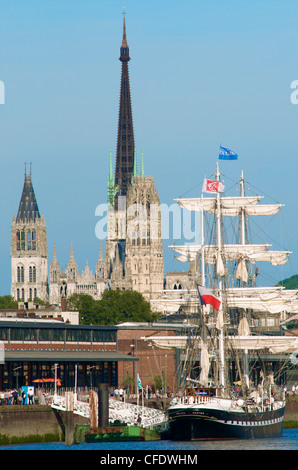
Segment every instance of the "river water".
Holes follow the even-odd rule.
[[[294,429],[284,429],[282,438],[260,439],[217,441],[176,442],[166,440],[142,442],[124,442],[88,443],[82,443],[71,446],[65,446],[63,442],[51,443],[25,444],[21,445],[0,446],[0,450],[14,450],[57,451],[61,450],[94,451],[102,451],[104,455],[108,450],[111,455],[116,455],[121,451],[124,456],[126,451],[143,451],[141,452],[153,451],[157,454],[173,452],[173,453],[181,451],[193,453],[198,453],[201,451],[207,451],[240,450],[249,451],[264,450],[268,451],[277,450],[298,450],[298,428]]]

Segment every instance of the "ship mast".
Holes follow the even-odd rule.
[[[248,355],[248,351],[246,348],[244,351],[244,378],[247,389],[249,389],[249,366]],[[243,207],[241,207],[241,243],[243,246],[246,242],[245,231],[245,212]],[[245,197],[244,178],[243,174],[243,170],[241,171],[240,186],[240,191],[241,197]],[[246,308],[244,313],[245,319],[246,323],[247,321]]]
[[[218,312],[217,323],[217,328],[219,331],[218,339],[219,341],[219,386],[224,389],[225,385],[225,379],[224,356],[224,349],[223,326],[223,321],[222,298],[222,277],[221,273],[218,273],[219,298],[221,302],[220,307]],[[217,192],[217,208],[216,212],[217,222],[217,241],[218,257],[220,256],[222,243],[221,238],[221,222],[220,199],[220,194],[221,193]],[[216,180],[220,181],[219,165],[217,161]]]

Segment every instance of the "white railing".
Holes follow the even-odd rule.
[[[159,410],[138,405],[123,402],[115,399],[109,398],[109,421],[114,422],[112,421],[118,420],[127,424],[128,425],[139,425],[143,427],[149,428],[157,424],[160,424],[166,422],[167,418],[166,414]],[[90,408],[89,403],[79,401],[74,398],[73,407],[73,412],[90,419]],[[54,395],[51,406],[56,409],[64,411],[66,410],[66,401],[64,396]]]
[[[213,397],[205,396],[184,396],[180,397],[175,397],[171,402],[172,405],[176,404],[189,405],[200,404],[210,402]]]

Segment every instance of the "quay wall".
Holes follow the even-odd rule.
[[[0,446],[3,445],[25,443],[48,442],[56,442],[65,440],[65,432],[66,416],[65,412],[53,409],[47,405],[10,405],[10,406],[0,406]],[[79,424],[89,424],[89,420],[74,413],[74,425]]]
[[[43,442],[57,442],[65,440],[66,413],[58,410],[53,409],[48,405],[31,405],[17,406],[19,405],[0,406],[0,445]],[[298,427],[298,397],[287,399],[285,411],[284,427]],[[75,414],[73,416],[74,426],[90,424],[90,420]]]

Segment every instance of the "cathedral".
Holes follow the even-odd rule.
[[[138,175],[134,135],[128,64],[130,59],[126,33],[125,16],[123,22],[123,36],[120,50],[121,74],[120,97],[115,175],[112,170],[112,160],[110,155],[110,170],[108,180],[108,221],[105,260],[101,245],[94,275],[87,263],[83,272],[79,274],[72,244],[69,260],[64,273],[60,268],[54,245],[53,257],[48,274],[48,256],[45,218],[40,215],[33,188],[31,170],[29,175],[25,174],[25,180],[17,217],[13,217],[11,235],[11,267],[12,273],[11,296],[21,301],[27,301],[36,297],[59,306],[62,298],[66,298],[75,293],[84,293],[99,299],[106,288],[124,290],[129,289],[139,291],[148,300],[158,297],[164,286],[164,267],[161,228],[161,217],[159,196],[152,176],[145,176],[143,154],[141,161],[141,170]]]

